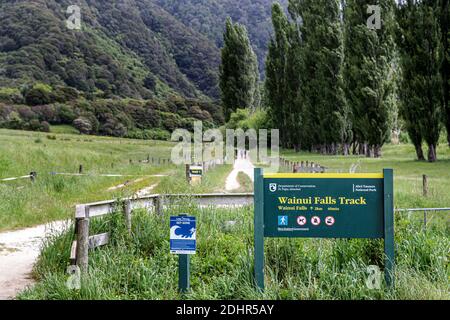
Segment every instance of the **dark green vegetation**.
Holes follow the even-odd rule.
[[[117,96],[139,98],[148,98],[173,92],[189,97],[199,97],[203,96],[218,97],[218,69],[220,61],[220,54],[216,46],[199,33],[187,27],[150,0],[136,0],[124,2],[92,1],[81,6],[82,30],[70,30],[66,28],[66,20],[69,15],[65,15],[67,7],[74,4],[70,1],[41,0],[32,2],[26,1],[3,1],[0,5],[0,53],[0,64],[2,71],[0,75],[0,85],[16,87],[35,81],[44,81],[51,85],[63,85],[73,87],[81,91],[105,97]]]
[[[222,1],[170,1],[148,0],[116,1],[90,1],[81,3],[82,31],[66,29],[67,8],[75,3],[67,0],[59,1],[52,0],[20,1],[7,0],[0,3],[0,85],[14,88],[37,81],[44,81],[48,84],[69,86],[90,94],[108,98],[114,96],[149,99],[155,96],[163,96],[175,92],[183,96],[219,98],[218,81],[222,35],[227,16],[249,28],[262,68],[271,31],[270,16],[271,0],[245,1],[232,0]]]
[[[247,108],[253,111],[260,106],[259,74],[256,56],[252,48],[248,37],[246,28],[238,24],[234,24],[229,18],[226,23],[226,29],[224,33],[224,46],[222,50],[222,62],[220,70],[220,82],[221,98],[226,120],[229,120],[231,114],[238,108]]]
[[[424,160],[423,152],[421,146],[424,140],[428,146],[428,158],[431,162],[436,160],[436,146],[439,138],[444,109],[442,103],[443,98],[441,70],[442,60],[442,35],[440,31],[439,1],[423,1],[417,4],[409,1],[398,9],[398,14],[401,33],[399,43],[402,69],[404,74],[399,89],[402,103],[401,108],[401,114],[405,120],[407,129],[413,143],[416,147],[417,158]]]
[[[81,96],[76,90],[58,87],[54,89],[47,85],[39,83],[24,92],[25,99],[32,105],[21,105],[0,102],[0,127],[6,128],[49,132],[50,125],[69,125],[75,127],[81,134],[91,134],[142,139],[149,139],[168,140],[172,131],[178,128],[192,129],[195,121],[199,120],[203,121],[205,127],[210,127],[222,124],[224,120],[222,114],[221,107],[211,102],[181,97],[174,95],[164,100],[154,99],[148,100],[126,99],[101,99],[89,100]],[[74,96],[67,98],[61,95],[66,92]],[[12,91],[18,97],[23,96],[17,91]],[[44,99],[46,104],[37,104]],[[69,101],[65,99],[74,99]]]
[[[449,65],[448,44],[448,24],[450,12],[448,1],[404,1],[400,4],[393,0],[381,0],[376,3],[380,9],[380,25],[371,27],[371,14],[367,11],[372,2],[355,0],[290,0],[287,15],[279,4],[275,4],[271,12],[275,32],[269,46],[269,52],[266,63],[266,76],[264,100],[271,126],[280,130],[282,145],[287,148],[318,152],[325,154],[363,154],[369,157],[380,157],[382,146],[392,137],[397,138],[403,130],[407,132],[416,148],[419,160],[425,159],[421,148],[422,140],[428,144],[428,159],[431,163],[437,160],[436,147],[444,123],[448,126]],[[376,22],[377,12],[373,11],[372,21]]]
[[[367,6],[374,4],[369,0],[351,0],[346,2],[345,13],[345,49],[344,74],[347,103],[349,105],[350,119],[349,123],[353,130],[353,135],[343,139],[346,144],[356,141],[362,142],[360,153],[368,155],[372,152],[374,157],[379,157],[382,145],[390,139],[391,131],[394,127],[396,109],[395,98],[395,69],[394,65],[395,49],[394,33],[395,27],[394,5],[391,0],[378,1],[383,19],[381,29],[374,31],[368,28],[366,24],[367,16]],[[344,153],[348,154],[347,147]]]
[[[444,95],[443,103],[445,110],[445,125],[447,129],[447,140],[450,147],[450,0],[440,0],[440,21],[442,41],[443,59],[442,63],[441,70],[443,85],[443,97]]]
[[[342,141],[342,137],[346,134],[348,113],[345,109],[345,104],[342,85],[342,69],[343,47],[342,28],[340,24],[340,14],[339,1],[291,1],[289,8],[292,21],[287,18],[279,5],[274,5],[273,12],[273,21],[275,29],[275,37],[271,42],[267,59],[267,72],[266,91],[271,118],[275,124],[285,128],[281,132],[281,140],[284,146],[300,149],[313,149],[325,152],[335,153],[335,145]]]
[[[206,126],[223,124],[223,111],[215,102],[219,97],[220,50],[226,17],[231,16],[249,28],[261,61],[264,60],[267,41],[270,35],[270,1],[228,1],[220,4],[210,1],[176,3],[170,1],[142,0],[116,2],[92,1],[81,4],[81,30],[69,30],[66,26],[66,10],[73,2],[48,0],[28,1],[8,1],[0,2],[0,126],[5,128],[44,131],[48,131],[50,125],[72,125],[82,133],[118,136],[122,137],[166,139],[174,128],[191,128],[194,119],[205,121]],[[258,68],[255,64],[257,58],[252,51],[248,61],[239,56],[234,62],[245,67],[251,60],[252,107],[259,105]],[[247,104],[237,104],[231,108],[250,106]],[[197,20],[191,18],[195,12]],[[250,43],[246,47],[251,50]],[[243,72],[236,69],[235,73]]]
[[[246,26],[254,50],[258,58],[259,65],[259,69],[263,74],[265,66],[265,59],[267,52],[268,43],[273,32],[270,19],[271,13],[270,9],[274,0],[222,0],[218,1],[204,0],[155,0],[159,5],[179,19],[186,25],[206,36],[219,47],[223,47],[224,42],[223,37],[224,27],[227,17],[230,17],[233,21]],[[287,8],[287,0],[281,0],[280,3]]]

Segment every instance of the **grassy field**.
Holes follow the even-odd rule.
[[[367,266],[375,264],[383,268],[383,249],[381,241],[360,240],[302,239],[267,239],[266,244],[266,279],[267,289],[263,294],[255,290],[252,280],[253,238],[253,208],[227,209],[199,208],[187,201],[182,206],[165,210],[162,216],[151,216],[143,212],[135,212],[133,219],[133,234],[128,235],[120,212],[102,219],[93,220],[92,233],[110,231],[113,239],[108,246],[90,252],[90,270],[83,280],[81,290],[71,290],[66,287],[69,252],[73,236],[73,228],[62,234],[55,234],[47,240],[34,272],[35,277],[39,280],[36,286],[20,294],[19,299],[311,299],[450,299],[449,287],[450,273],[450,219],[448,213],[431,214],[427,230],[423,229],[421,214],[396,214],[395,223],[396,230],[397,284],[395,290],[388,290],[383,283],[380,291],[366,288]],[[0,158],[0,178],[24,175],[33,170],[38,172],[38,179],[33,185],[29,180],[0,183],[0,196],[7,201],[0,202],[0,229],[16,228],[48,221],[73,217],[73,204],[121,197],[146,186],[158,183],[154,193],[194,193],[222,191],[231,166],[220,166],[206,173],[202,185],[191,187],[185,182],[183,166],[152,167],[147,164],[129,163],[129,159],[138,160],[149,156],[169,157],[171,143],[81,136],[69,134],[55,134],[56,140],[46,134],[0,130],[1,149]],[[283,156],[288,159],[314,161],[327,167],[329,172],[347,172],[352,164],[359,163],[357,172],[378,172],[384,168],[393,168],[395,173],[395,207],[400,208],[450,206],[450,150],[442,143],[438,151],[439,161],[433,164],[414,161],[414,148],[408,145],[385,145],[382,159],[369,159],[362,157],[331,157],[283,150]],[[177,257],[168,253],[168,218],[181,211],[198,216],[198,252],[192,259],[192,291],[183,298],[177,291]],[[123,190],[107,191],[111,187],[124,182],[125,178],[77,177],[52,176],[50,171],[76,172],[81,162],[89,173],[115,173],[139,175],[166,173],[166,178],[145,178]],[[422,196],[422,174],[429,175],[430,193],[426,198]],[[237,179],[243,185],[239,191],[251,191],[252,185],[248,178],[240,174]],[[225,221],[236,221],[235,228],[225,228]]]
[[[202,185],[190,188],[185,179],[184,166],[165,165],[161,166],[137,162],[148,158],[170,158],[171,147],[175,144],[168,142],[122,139],[62,133],[55,132],[71,132],[70,127],[59,126],[51,134],[8,130],[0,130],[0,179],[27,175],[32,171],[38,172],[35,184],[28,179],[4,182],[0,182],[0,197],[8,200],[0,202],[0,231],[31,226],[38,224],[73,217],[74,204],[112,199],[129,196],[138,190],[155,184],[154,193],[163,193],[188,191],[198,193],[223,191],[225,178],[231,170],[231,165],[218,166],[206,173]],[[70,176],[54,175],[51,173],[78,173],[80,163],[87,176]],[[126,177],[103,177],[98,174],[120,174]],[[128,182],[125,187],[108,190],[124,183]],[[155,174],[167,175],[167,177],[146,177]]]
[[[73,216],[73,208],[74,204],[115,198],[129,194],[139,189],[159,182],[162,178],[144,177],[148,175],[170,173],[174,168],[170,166],[157,167],[146,164],[140,164],[136,161],[147,159],[147,156],[169,158],[171,144],[166,142],[117,139],[66,134],[49,134],[4,130],[0,130],[0,179],[26,175],[33,171],[37,171],[37,178],[34,184],[28,179],[0,183],[0,197],[7,200],[0,202],[0,230],[30,226],[59,219],[66,219]],[[70,176],[52,175],[53,172],[66,173],[77,173],[80,163],[90,176]],[[100,177],[96,174],[114,174],[131,175],[124,177]],[[108,189],[128,181],[134,182],[125,187],[112,190]],[[133,159],[133,165],[128,161]]]

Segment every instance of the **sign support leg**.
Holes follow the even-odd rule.
[[[180,254],[179,257],[179,292],[182,293],[186,293],[189,291],[190,287],[189,275],[190,273],[190,256],[187,254]]]
[[[385,263],[385,277],[386,283],[389,288],[393,288],[394,286],[395,253],[394,252],[394,224],[393,191],[393,169],[384,169],[384,241]]]
[[[263,170],[260,168],[255,168],[254,171],[254,271],[255,281],[258,288],[262,291],[264,290],[264,217],[263,192],[264,194],[263,185]]]

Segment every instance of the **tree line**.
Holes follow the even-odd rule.
[[[372,0],[290,0],[287,14],[279,3],[275,3],[272,8],[272,20],[274,31],[266,60],[266,78],[263,85],[254,80],[255,58],[244,27],[228,21],[225,33],[220,80],[223,106],[227,121],[238,108],[258,109],[260,100],[254,98],[256,92],[261,92],[261,108],[267,113],[268,125],[280,129],[282,147],[318,152],[325,154],[361,154],[371,157],[380,157],[382,146],[390,139],[393,129],[402,126],[407,132],[416,149],[418,160],[425,160],[422,142],[428,145],[427,159],[432,162],[437,160],[436,150],[443,125],[447,127],[449,147],[450,143],[449,75],[448,26],[450,12],[448,0],[379,0],[374,8]]]

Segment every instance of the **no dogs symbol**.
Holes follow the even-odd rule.
[[[320,225],[321,221],[321,220],[318,216],[314,216],[313,218],[312,216],[311,223],[315,226],[316,226]]]

